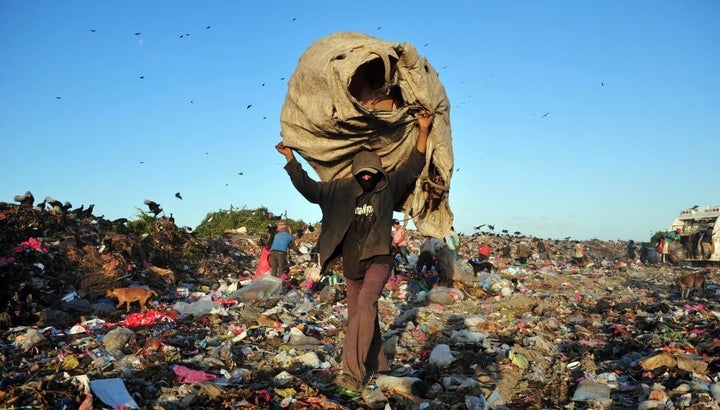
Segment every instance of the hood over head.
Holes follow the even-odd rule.
[[[359,151],[353,158],[351,170],[352,174],[358,181],[362,185],[364,190],[372,190],[377,191],[383,189],[387,186],[387,176],[382,166],[381,159],[375,152],[369,151]],[[367,172],[373,174],[373,181],[363,181],[358,178],[358,175],[364,172]]]
[[[375,174],[379,172],[384,173],[381,162],[379,156],[372,151],[360,151],[353,157],[352,168],[352,175],[355,176],[362,172],[369,172]]]

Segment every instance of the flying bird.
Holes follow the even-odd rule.
[[[479,230],[484,226],[486,225],[484,224],[477,226],[474,227],[475,230]]]
[[[62,97],[58,96],[56,96],[57,101],[58,100],[62,99]]]
[[[141,80],[145,78],[144,76],[139,76],[139,80],[140,78]]]
[[[252,107],[252,104],[248,104],[246,107],[246,109],[248,109]]]
[[[488,225],[488,229],[492,231],[494,231],[495,227],[494,225]]]
[[[155,217],[163,211],[160,205],[152,200],[146,199],[144,202],[148,207],[150,211]]]
[[[182,200],[183,199],[180,192],[176,192],[175,195],[175,197]]]
[[[601,82],[601,86],[605,87],[604,86],[604,82]]]
[[[209,29],[212,27],[209,25],[205,27],[207,28],[205,29]]]
[[[139,32],[135,32],[134,35],[137,36],[141,35],[143,33]]]
[[[547,112],[540,117],[540,118],[544,118],[548,116],[549,114],[549,112]]]
[[[237,172],[239,173],[237,174],[242,176],[243,174],[243,172]]]
[[[89,29],[91,33],[92,31],[93,33],[97,31],[96,29],[91,28]]]

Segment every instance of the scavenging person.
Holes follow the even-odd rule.
[[[427,111],[419,111],[416,120],[419,130],[415,148],[405,162],[392,172],[385,171],[377,154],[370,151],[361,151],[354,156],[351,170],[353,176],[324,182],[318,182],[309,177],[295,157],[292,149],[281,142],[275,147],[287,160],[285,167],[295,188],[310,202],[318,204],[322,211],[322,230],[318,239],[319,257],[323,272],[337,258],[342,257],[344,278],[346,282],[348,318],[343,348],[342,372],[336,379],[336,384],[348,390],[361,391],[374,372],[384,372],[389,370],[388,361],[382,348],[382,340],[378,316],[378,300],[391,275],[393,264],[391,249],[391,230],[394,206],[399,202],[419,176],[424,166],[428,134],[435,114]]]

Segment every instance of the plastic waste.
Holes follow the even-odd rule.
[[[471,316],[464,319],[464,323],[466,327],[471,329],[474,328],[478,327],[480,325],[485,321],[485,317],[483,316],[475,315],[477,316]]]
[[[715,383],[710,386],[710,392],[716,402],[720,403],[720,382],[716,383]]]
[[[115,355],[122,354],[122,349],[134,334],[132,330],[122,327],[117,327],[106,333],[102,340],[102,344],[105,349],[109,352]]]
[[[486,334],[479,332],[474,332],[467,329],[462,329],[464,330],[456,331],[454,330],[451,335],[451,339],[455,342],[466,343],[480,344],[487,338]]]
[[[377,385],[368,386],[362,391],[361,396],[368,407],[372,409],[383,409],[388,401],[387,397],[383,393],[378,387]]]
[[[275,295],[280,291],[283,281],[279,278],[269,274],[265,274],[254,279],[253,281],[239,289],[228,297],[246,302],[262,299]]]
[[[419,258],[417,254],[413,253],[409,253],[407,258],[408,260],[408,266],[413,266],[413,267],[417,264],[418,258]]]
[[[429,360],[430,364],[432,364],[442,368],[450,365],[455,359],[451,351],[449,346],[446,344],[438,344],[432,351],[430,355]]]
[[[316,352],[308,352],[304,354],[299,356],[295,360],[305,366],[312,368],[319,368],[321,365],[321,361],[318,356]]]
[[[409,394],[413,394],[413,385],[421,381],[421,379],[414,377],[407,376],[405,377],[400,377],[385,375],[381,375],[376,378],[375,384],[382,390],[394,390],[402,393]]]
[[[429,300],[434,303],[437,303],[443,305],[448,305],[453,304],[464,299],[463,293],[453,288],[438,286],[430,290],[429,296]]]
[[[515,351],[511,350],[508,354],[508,358],[510,359],[512,363],[522,369],[527,369],[529,366],[529,362],[527,358],[526,358],[521,354],[515,352]]]
[[[284,342],[292,346],[311,345],[316,345],[322,343],[319,339],[309,336],[305,335],[299,328],[293,327],[284,337]]]
[[[611,389],[608,385],[587,380],[583,380],[578,385],[577,389],[576,389],[572,399],[574,401],[584,401],[596,400],[604,405],[611,403],[610,395]]]
[[[464,261],[455,261],[454,265],[453,280],[464,284],[469,286],[473,284],[475,280],[475,276],[470,264]]]
[[[173,306],[173,309],[182,314],[190,315],[191,314],[197,317],[206,315],[211,313],[215,309],[221,308],[222,304],[214,301],[208,300],[198,300],[191,303],[180,301],[176,302]]]
[[[111,379],[102,379],[90,381],[90,387],[93,393],[104,403],[112,408],[129,408],[138,409],[139,407],[127,390],[122,379],[118,378],[113,378]]]
[[[488,410],[489,407],[483,396],[475,396],[469,395],[465,397],[465,404],[468,410]]]

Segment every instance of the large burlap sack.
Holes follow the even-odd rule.
[[[371,149],[379,155],[386,170],[393,170],[408,157],[416,142],[418,130],[414,116],[421,108],[434,111],[436,116],[429,136],[425,166],[411,193],[395,208],[412,218],[415,225],[423,234],[442,238],[452,225],[453,216],[447,199],[453,168],[453,158],[449,112],[450,106],[444,89],[434,68],[410,44],[388,42],[359,33],[341,32],[323,38],[311,45],[301,57],[289,83],[288,90],[281,114],[281,134],[285,145],[294,149],[311,165],[322,181],[350,176],[352,157],[359,151]],[[377,104],[367,104],[368,98]]]

